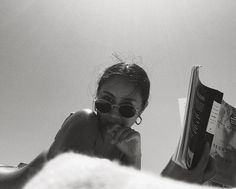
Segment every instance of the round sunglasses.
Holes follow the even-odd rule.
[[[113,104],[105,100],[101,99],[96,99],[95,102],[95,109],[102,113],[108,113],[113,109],[116,107],[117,107],[120,114],[122,116],[126,118],[130,118],[134,116],[135,115],[137,111],[135,107],[131,105],[126,104],[118,105]]]

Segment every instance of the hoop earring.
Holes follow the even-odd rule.
[[[135,122],[137,125],[140,125],[142,121],[142,117],[140,116],[139,115]],[[139,117],[139,121],[137,121],[138,119]]]

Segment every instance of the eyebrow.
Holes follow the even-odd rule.
[[[104,93],[114,98],[116,97],[111,93],[107,91],[103,91]],[[136,102],[136,100],[132,98],[127,98],[129,97],[125,98],[122,99],[129,101]]]

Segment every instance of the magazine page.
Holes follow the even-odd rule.
[[[218,117],[218,121],[217,126],[215,130],[215,135],[213,140],[210,155],[215,159],[216,167],[216,174],[212,181],[225,185],[235,187],[236,185],[236,108],[235,108],[224,101],[222,101],[220,112]]]
[[[176,162],[179,165],[187,169],[186,163],[185,160],[185,155],[186,147],[188,142],[188,138],[187,136],[189,132],[189,127],[186,126],[188,122],[191,118],[189,117],[192,115],[187,113],[191,111],[191,109],[193,102],[193,97],[195,93],[196,87],[197,84],[199,80],[198,77],[198,68],[201,66],[194,66],[191,70],[191,72],[189,86],[187,100],[186,104],[184,117],[183,124],[183,131],[180,137],[178,145],[176,150],[173,156],[172,155],[172,160]]]
[[[208,124],[210,120],[210,116],[213,108],[214,108],[214,102],[218,103],[220,104],[222,100],[223,94],[220,92],[214,89],[208,87],[202,84],[199,79],[199,81],[194,98],[194,102],[192,111],[190,113],[192,114],[191,119],[189,123],[190,130],[189,133],[189,140],[187,146],[188,144],[186,155],[186,159],[187,167],[190,169],[194,168],[197,164],[201,157],[203,151],[204,145],[204,144],[207,140],[211,146],[212,143],[213,137],[214,136],[214,132],[206,132]]]
[[[184,122],[184,114],[186,106],[186,103],[187,99],[183,97],[184,98],[179,98],[178,101],[179,112],[180,118],[181,128],[183,128]]]
[[[219,91],[208,87],[202,84],[199,78],[199,70],[200,66],[193,66],[191,74],[189,91],[188,93],[185,112],[184,121],[184,127],[182,135],[176,152],[173,157],[173,161],[180,165],[184,168],[191,169],[195,167],[199,160],[203,151],[204,144],[207,139],[211,146],[211,144],[213,139],[214,133],[210,132],[206,132],[207,126],[208,126],[209,118],[211,114],[214,102],[221,104],[222,98],[224,94]]]

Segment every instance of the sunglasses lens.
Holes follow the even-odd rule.
[[[120,106],[120,109],[119,110],[121,115],[124,117],[128,118],[133,117],[136,113],[136,111],[134,107],[130,106]]]
[[[123,105],[119,107],[119,111],[120,115],[124,117],[129,118],[133,117],[136,113],[136,109],[132,106],[128,105]],[[112,107],[112,105],[108,102],[102,100],[99,100],[95,101],[95,106],[96,110],[97,110],[102,113],[109,113],[111,111]]]
[[[95,108],[99,111],[103,113],[107,113],[110,112],[111,108],[111,105],[110,104],[106,102],[96,101],[95,104]]]

